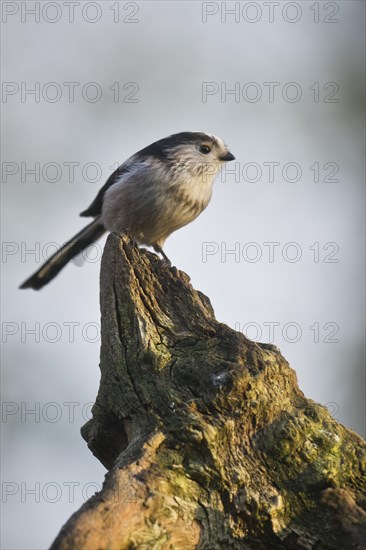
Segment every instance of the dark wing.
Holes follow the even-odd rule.
[[[106,191],[110,187],[119,180],[121,176],[127,172],[131,171],[131,166],[130,168],[127,162],[121,165],[113,172],[104,185],[100,190],[94,200],[91,204],[87,209],[80,213],[80,216],[85,217],[97,216],[101,214],[102,207],[103,203],[103,198]]]

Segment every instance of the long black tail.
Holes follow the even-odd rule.
[[[38,290],[51,281],[62,269],[70,260],[82,251],[88,246],[100,238],[106,230],[98,217],[94,221],[89,224],[69,241],[65,244],[50,258],[43,264],[41,268],[20,286],[21,289],[30,288]]]

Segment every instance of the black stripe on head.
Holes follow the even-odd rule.
[[[181,132],[156,141],[138,152],[137,155],[141,155],[141,157],[148,157],[150,156],[166,161],[169,153],[175,148],[185,144],[198,145],[205,143],[214,143],[216,142],[215,138],[202,132]]]

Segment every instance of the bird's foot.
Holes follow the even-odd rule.
[[[167,267],[171,267],[172,265],[170,260],[164,252],[160,245],[154,244],[153,246],[154,250],[162,256],[162,259],[164,263],[165,263]]]

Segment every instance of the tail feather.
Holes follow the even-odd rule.
[[[85,227],[70,240],[66,243],[52,256],[44,263],[42,267],[19,287],[20,289],[31,288],[38,290],[52,280],[63,268],[69,261],[91,244],[100,238],[106,230],[99,218],[97,218]]]

